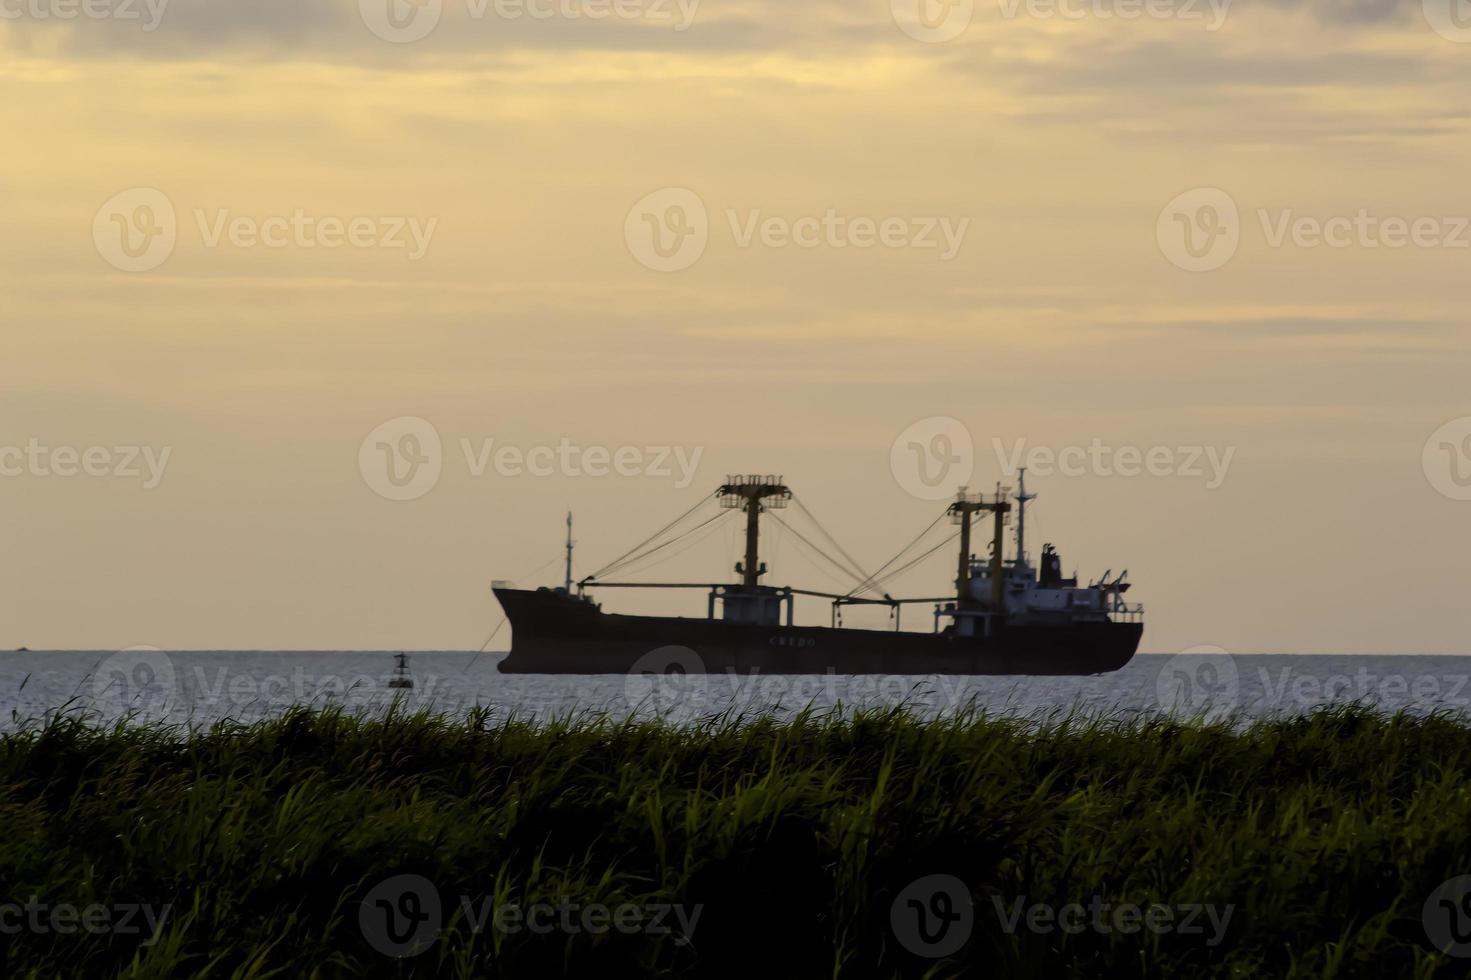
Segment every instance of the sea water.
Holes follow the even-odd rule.
[[[494,715],[540,720],[577,714],[660,716],[681,724],[720,714],[747,716],[904,705],[917,713],[934,717],[973,709],[996,715],[1042,720],[1077,713],[1125,718],[1162,712],[1208,720],[1258,718],[1304,713],[1324,706],[1361,703],[1386,711],[1471,713],[1471,656],[1300,656],[1211,653],[1140,655],[1120,671],[1104,675],[1059,677],[914,675],[543,675],[498,673],[502,653],[426,652],[409,654],[410,690],[390,688],[395,656],[389,652],[295,652],[169,651],[141,648],[121,651],[0,653],[0,723],[9,729],[39,723],[59,712],[82,712],[104,724],[126,716],[141,722],[202,725],[228,719],[247,722],[277,715],[295,706],[332,707],[375,714],[395,705],[461,717],[479,705]]]

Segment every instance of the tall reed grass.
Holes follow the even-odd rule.
[[[368,719],[337,712],[294,711],[272,721],[198,731],[112,725],[68,715],[0,737],[0,903],[170,907],[156,934],[63,933],[0,916],[5,977],[619,977],[623,976],[798,977],[938,976],[1091,977],[1465,977],[1469,963],[1434,950],[1426,936],[1421,906],[1442,881],[1471,869],[1471,729],[1451,717],[1385,717],[1357,707],[1243,726],[1075,717],[1033,723],[971,714],[925,721],[900,710],[787,720],[723,717],[689,728],[587,715],[541,723],[474,713],[466,721],[399,713]],[[1089,902],[1213,906],[1235,910],[1218,943],[1178,932],[1008,929],[1000,908]],[[699,909],[690,934],[478,929],[470,913],[487,899],[496,907],[557,904]],[[974,926],[962,949],[940,960],[905,946],[892,925],[896,895],[929,874],[955,875],[974,897]],[[442,927],[417,956],[386,956],[362,928],[362,901],[381,881],[405,873],[431,881],[443,903]]]

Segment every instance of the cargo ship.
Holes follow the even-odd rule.
[[[525,590],[501,581],[492,588],[512,628],[511,650],[498,669],[507,673],[580,674],[679,673],[894,675],[1090,675],[1118,670],[1134,656],[1143,632],[1143,607],[1123,601],[1130,586],[1125,572],[1080,586],[1076,573],[1065,578],[1058,550],[1046,543],[1034,568],[1025,543],[1026,506],[1036,495],[1027,493],[1022,470],[1015,496],[998,485],[993,494],[974,494],[963,488],[916,542],[947,517],[956,530],[947,541],[959,539],[955,591],[948,596],[895,598],[882,586],[916,561],[890,569],[915,546],[914,542],[870,576],[822,531],[843,558],[835,557],[779,517],[795,496],[779,476],[733,476],[694,509],[605,568],[574,583],[572,573],[573,545],[569,513],[564,584]],[[608,581],[601,576],[655,554],[734,511],[745,518],[744,559],[734,566],[738,581],[718,583]],[[844,594],[763,583],[767,568],[758,555],[763,517],[778,522],[859,583]],[[703,589],[708,597],[703,618],[609,613],[593,596],[601,589]],[[843,627],[843,609],[858,605],[888,607],[893,629]],[[796,625],[795,602],[798,597],[825,599],[832,605],[830,625]],[[903,630],[901,612],[910,605],[933,606],[930,620],[922,630]],[[973,524],[988,515],[992,530],[989,556],[972,554]],[[717,502],[716,517],[670,537],[700,506]],[[1005,557],[1005,531],[1016,513],[1014,555]]]

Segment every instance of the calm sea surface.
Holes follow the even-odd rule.
[[[1471,712],[1471,657],[1230,655],[1223,652],[1139,656],[1124,669],[1109,675],[1082,677],[834,676],[622,675],[552,676],[499,674],[500,655],[447,652],[411,654],[412,691],[390,689],[394,656],[383,652],[246,652],[164,651],[140,648],[114,652],[0,653],[0,724],[12,729],[62,711],[84,711],[105,722],[129,713],[141,721],[202,725],[227,718],[249,721],[277,714],[294,705],[339,705],[351,711],[379,712],[399,698],[406,705],[460,716],[478,704],[500,714],[542,719],[580,712],[657,715],[683,722],[720,712],[789,714],[809,706],[819,710],[907,704],[922,714],[941,715],[969,708],[1033,719],[1075,711],[1121,715],[1165,711],[1213,720],[1227,715],[1242,719],[1306,712],[1323,705],[1362,702],[1387,710]]]

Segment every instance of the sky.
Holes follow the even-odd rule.
[[[732,473],[779,473],[865,572],[878,567],[934,520],[959,484],[989,490],[1028,465],[1030,552],[1051,541],[1085,580],[1125,568],[1146,611],[1145,651],[1466,653],[1471,508],[1471,360],[1464,313],[1471,288],[1471,12],[1457,0],[1328,4],[1253,0],[864,0],[791,4],[745,0],[0,0],[0,193],[7,229],[0,245],[0,648],[479,649],[502,619],[489,585],[557,583],[566,511],[575,511],[578,575],[598,569],[698,502]],[[803,515],[791,508],[763,539],[769,581],[845,592],[853,583],[803,546]],[[645,580],[727,581],[739,546],[728,518]],[[889,587],[901,595],[943,595],[955,564],[949,545]],[[608,610],[700,613],[703,597],[607,593]],[[800,617],[828,621],[816,601]]]

